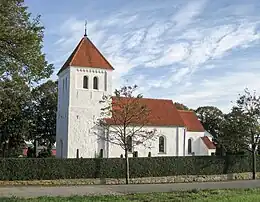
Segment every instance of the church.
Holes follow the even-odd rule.
[[[104,158],[119,158],[124,155],[124,151],[120,146],[112,144],[110,142],[100,139],[95,131],[93,131],[96,121],[100,116],[101,110],[101,106],[100,101],[104,95],[112,95],[113,91],[112,82],[112,76],[114,69],[112,66],[96,47],[85,34],[58,73],[58,101],[56,135],[56,158],[74,158],[78,157],[87,158],[96,158],[102,149]],[[161,99],[141,98],[143,103],[148,107],[151,113],[152,119],[151,123],[145,128],[154,128],[158,133],[158,137],[149,143],[152,145],[148,148],[137,145],[128,156],[132,157],[134,152],[138,152],[138,157],[177,156],[207,156],[214,155],[216,148],[210,135],[204,129],[194,112],[177,109],[172,100]]]

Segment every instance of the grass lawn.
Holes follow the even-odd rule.
[[[31,199],[7,198],[0,198],[0,202],[89,202],[100,201],[109,202],[120,201],[125,202],[129,201],[134,202],[134,201],[147,202],[165,202],[172,201],[181,202],[179,201],[188,202],[190,201],[195,202],[247,202],[260,201],[260,189],[246,189],[242,190],[236,189],[238,190],[217,190],[199,191],[195,190],[187,192],[160,193],[144,194],[135,194],[119,196],[74,196],[65,198],[63,197],[43,197]]]

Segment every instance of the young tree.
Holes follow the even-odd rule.
[[[235,139],[249,151],[252,155],[252,174],[253,174],[252,178],[256,180],[256,155],[257,147],[259,146],[260,136],[260,96],[257,95],[255,91],[251,92],[247,89],[245,89],[244,94],[245,95],[239,95],[239,97],[233,110],[234,111],[236,112],[236,117],[235,115],[236,121],[240,124],[237,124],[236,135]]]
[[[147,106],[142,101],[142,96],[143,95],[139,94],[135,96],[134,93],[137,88],[137,85],[124,87],[118,90],[115,90],[115,96],[104,96],[100,102],[104,104],[104,107],[102,108],[101,117],[98,122],[98,126],[104,131],[105,131],[105,135],[99,135],[100,138],[112,144],[119,145],[124,151],[125,155],[126,181],[127,185],[129,181],[129,164],[128,153],[133,151],[133,147],[140,145],[147,147],[149,147],[149,143],[156,138],[156,129],[148,129],[144,126],[149,126],[150,115],[151,113]]]

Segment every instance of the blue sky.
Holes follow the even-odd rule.
[[[84,20],[88,19],[88,36],[115,68],[113,84],[114,89],[126,84],[137,84],[141,93],[146,97],[165,98],[184,103],[188,106],[194,108],[199,106],[212,105],[219,107],[222,111],[228,111],[232,103],[245,88],[260,91],[260,0],[254,0],[163,0],[134,0],[130,1],[116,0],[79,0],[75,1],[49,0],[42,1],[24,0],[35,17],[40,13],[42,22],[45,27],[44,50],[50,63],[55,64],[55,72],[51,79],[56,79],[56,73],[68,57],[84,34]]]

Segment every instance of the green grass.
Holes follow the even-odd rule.
[[[201,191],[195,190],[187,192],[187,191],[180,192],[164,193],[140,194],[135,194],[119,196],[84,196],[60,197],[44,197],[28,199],[10,198],[0,198],[0,202],[93,202],[101,201],[108,202],[139,202],[166,202],[170,201],[179,202],[191,202],[189,201],[196,202],[247,202],[260,201],[260,189],[246,189],[242,190],[236,189],[238,190],[213,190]]]

